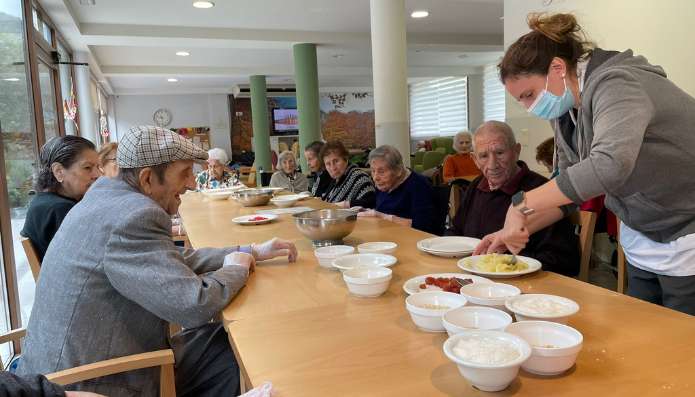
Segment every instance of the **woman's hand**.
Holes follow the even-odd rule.
[[[509,251],[516,254],[524,248],[528,242],[530,234],[527,225],[527,216],[523,214],[512,206],[511,205],[508,209],[503,229],[500,232],[500,238],[504,243]]]
[[[362,211],[357,213],[357,216],[360,217],[379,217],[380,213],[373,209],[367,209],[369,210],[364,210]]]
[[[350,208],[350,204],[348,200],[344,201],[333,203],[340,208],[346,208],[344,209]]]

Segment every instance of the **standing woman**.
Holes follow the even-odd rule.
[[[30,239],[36,250],[41,261],[50,243],[66,215],[72,208],[84,195],[92,184],[102,174],[98,168],[99,160],[94,144],[86,139],[75,136],[53,137],[42,146],[39,156],[39,168],[35,178],[34,187],[36,194],[29,204],[24,226],[20,234]]]
[[[554,130],[558,156],[559,176],[526,194],[519,192],[514,196],[502,230],[486,237],[476,251],[492,251],[504,246],[516,253],[525,245],[529,234],[562,218],[561,206],[579,203],[606,194],[605,205],[621,219],[620,241],[628,261],[628,295],[695,315],[695,142],[695,99],[671,82],[662,68],[648,63],[644,57],[633,55],[632,51],[617,52],[593,48],[586,40],[574,16],[570,14],[541,15],[531,14],[527,22],[532,30],[510,46],[499,66],[501,79],[509,93],[535,116],[549,120]]]

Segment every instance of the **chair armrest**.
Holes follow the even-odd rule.
[[[46,378],[52,382],[62,385],[75,383],[104,376],[141,369],[174,364],[174,355],[173,350],[169,349],[161,350],[116,358],[102,361],[64,370],[46,375]]]

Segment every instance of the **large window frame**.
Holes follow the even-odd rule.
[[[65,125],[63,113],[63,96],[61,90],[59,65],[57,61],[71,61],[73,57],[72,50],[42,7],[34,0],[21,0],[23,21],[24,49],[25,68],[27,76],[27,86],[32,138],[36,143],[33,150],[34,160],[38,161],[39,149],[46,141],[44,117],[39,78],[39,62],[48,67],[53,83],[51,95],[55,102],[56,132],[58,136],[65,136]],[[0,186],[0,262],[1,266],[0,275],[4,279],[7,290],[7,303],[9,311],[9,324],[11,329],[22,328],[21,306],[13,239],[8,186],[4,183],[7,173],[5,164],[3,139],[0,139],[0,177],[4,179]],[[70,60],[62,60],[55,56],[58,52],[58,42],[69,56]],[[34,25],[34,14],[41,21],[40,26],[43,30],[37,30]],[[21,352],[20,344],[16,342],[12,345],[14,354]],[[70,80],[75,81],[75,67],[70,67]],[[50,37],[50,42],[45,38],[44,34]]]

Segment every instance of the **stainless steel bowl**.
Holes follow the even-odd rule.
[[[309,211],[293,215],[295,219],[296,226],[301,233],[311,240],[316,247],[329,245],[342,244],[342,239],[350,234],[355,227],[357,216],[355,211],[340,209],[325,209]]]
[[[244,189],[234,192],[234,198],[245,207],[258,206],[267,205],[269,201],[273,196],[273,190],[257,189]]]

